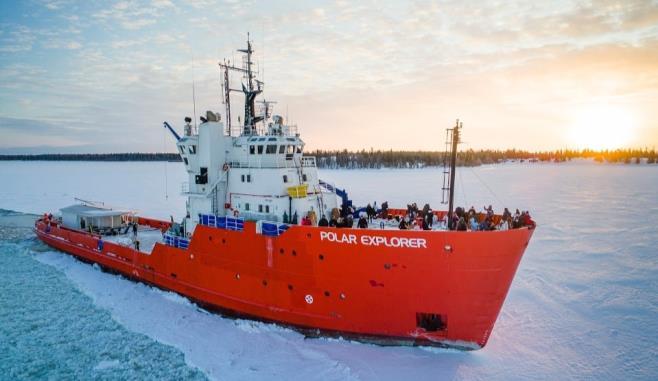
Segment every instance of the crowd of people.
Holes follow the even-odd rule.
[[[376,221],[380,228],[391,227],[396,227],[402,230],[443,230],[476,231],[507,230],[536,225],[528,211],[521,211],[517,208],[514,214],[506,207],[501,215],[496,215],[491,205],[485,206],[481,212],[477,212],[473,205],[468,211],[461,207],[457,207],[450,217],[447,213],[435,213],[428,203],[421,208],[415,203],[408,204],[405,212],[394,214],[388,207],[388,202],[383,202],[380,209],[377,209],[377,202],[368,205],[358,213],[350,206],[344,206],[340,209],[333,209],[329,218],[322,216],[317,225],[323,227],[350,228],[355,227],[355,217],[357,228],[367,228]]]
[[[479,231],[506,230],[519,228],[527,226],[535,226],[535,222],[532,219],[528,211],[520,212],[518,208],[513,215],[508,208],[504,208],[503,214],[499,217],[496,216],[491,205],[483,208],[483,212],[478,213],[473,206],[467,211],[461,207],[457,207],[449,220],[448,229],[462,231]]]

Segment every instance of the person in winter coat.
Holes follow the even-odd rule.
[[[457,229],[455,230],[462,231],[467,231],[467,225],[465,220],[464,217],[460,217],[457,224]]]
[[[322,227],[326,227],[329,226],[329,222],[325,216],[323,215],[319,221],[318,224],[318,226]]]
[[[469,219],[470,230],[473,231],[477,231],[479,227],[479,225],[477,221],[474,216],[471,216]]]
[[[366,208],[366,213],[368,221],[369,222],[371,223],[373,218],[375,215],[375,209],[370,205],[372,204],[368,204]]]
[[[358,228],[362,228],[363,229],[368,228],[368,221],[365,216],[364,214],[361,214],[357,224]]]
[[[388,202],[386,201],[384,201],[381,206],[381,217],[383,218],[387,218],[388,216]]]

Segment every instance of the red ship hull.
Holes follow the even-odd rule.
[[[533,228],[481,232],[345,229],[293,226],[277,238],[256,233],[256,223],[246,222],[242,232],[197,225],[187,250],[157,243],[149,255],[105,240],[99,250],[99,236],[40,220],[35,223],[36,234],[46,244],[86,261],[93,262],[134,279],[179,293],[209,308],[320,333],[343,335],[384,344],[403,344],[445,346],[473,349],[483,348],[488,340],[524,251],[533,233]],[[169,223],[140,217],[140,224],[166,229]]]

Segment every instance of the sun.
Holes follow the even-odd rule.
[[[634,126],[632,114],[621,107],[603,104],[584,109],[575,116],[569,132],[569,141],[576,147],[580,149],[593,149],[597,150],[622,148],[628,145],[633,138]]]

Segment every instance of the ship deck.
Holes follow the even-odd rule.
[[[140,225],[138,228],[136,239],[140,242],[140,252],[147,254],[152,252],[154,247],[157,242],[163,243],[163,236],[162,231],[148,226]],[[125,234],[102,236],[103,240],[121,245],[122,246],[133,248],[135,247],[134,242],[135,238],[131,230]]]

